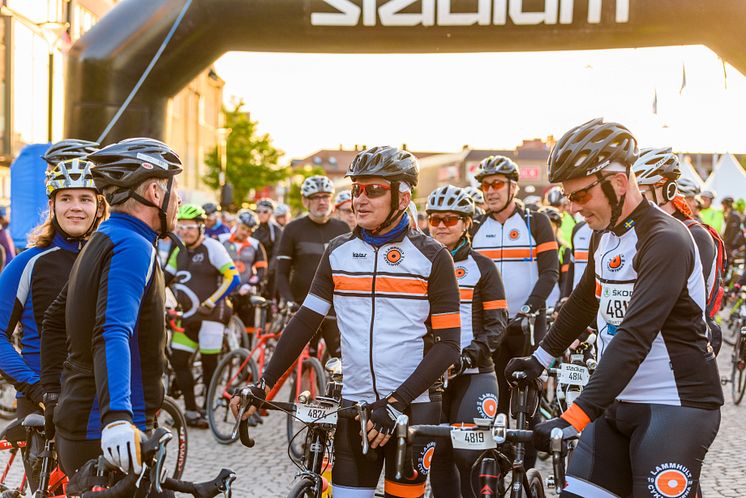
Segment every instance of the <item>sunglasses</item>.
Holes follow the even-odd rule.
[[[455,215],[439,216],[431,215],[428,217],[428,221],[431,226],[436,227],[442,223],[445,227],[452,227],[456,225],[464,217]]]
[[[577,204],[583,205],[590,201],[591,197],[590,190],[596,186],[606,181],[611,175],[607,175],[600,178],[589,185],[585,187],[568,194],[563,191],[563,193],[567,198],[571,202]]]
[[[352,183],[351,194],[353,198],[357,198],[363,193],[365,193],[366,197],[370,199],[377,198],[384,196],[386,192],[391,190],[391,186],[384,184],[366,184]]]
[[[498,190],[503,188],[507,182],[503,180],[495,180],[491,182],[485,181],[481,181],[481,190],[485,192],[492,190]]]
[[[179,224],[178,226],[177,224],[177,229],[184,231],[195,230],[199,229],[199,225],[189,225]]]

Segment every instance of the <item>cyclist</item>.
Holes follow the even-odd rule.
[[[165,283],[173,288],[176,298],[183,310],[183,333],[175,332],[171,340],[171,362],[178,385],[184,394],[185,408],[185,418],[189,427],[208,428],[208,422],[196,405],[191,360],[195,352],[199,349],[202,368],[202,380],[206,390],[217,366],[218,356],[222,349],[224,329],[230,318],[231,309],[224,299],[239,285],[238,272],[226,248],[216,240],[205,236],[205,211],[197,205],[185,204],[179,208],[177,232],[185,246],[185,251],[177,247],[171,255],[165,269]]]
[[[599,364],[581,394],[563,415],[535,426],[534,441],[539,449],[547,450],[552,428],[561,428],[565,433],[583,432],[570,460],[563,497],[650,496],[695,496],[704,455],[717,433],[723,396],[715,357],[708,343],[705,320],[705,288],[698,252],[688,228],[644,199],[630,170],[637,157],[636,141],[625,126],[596,118],[567,132],[556,144],[549,157],[549,181],[561,183],[574,212],[580,212],[594,231],[588,265],[581,281],[561,310],[552,328],[532,356],[512,360],[505,372],[508,377],[518,370],[526,372],[529,379],[538,378],[547,365],[564,352],[593,319],[597,319]]]
[[[175,175],[181,172],[181,164],[177,154],[164,143],[150,138],[131,138],[108,146],[87,157],[94,165],[91,170],[96,187],[105,197],[113,213],[92,236],[74,264],[68,282],[44,315],[42,339],[42,374],[47,392],[60,392],[60,370],[63,379],[55,416],[57,455],[64,471],[69,477],[86,462],[102,453],[109,462],[125,471],[141,471],[139,432],[151,429],[163,398],[162,378],[165,362],[164,345],[166,341],[163,274],[157,261],[155,244],[159,237],[171,236],[179,203]]]
[[[72,159],[83,159],[88,155],[98,150],[100,146],[98,143],[86,140],[72,139],[65,139],[51,145],[42,157],[42,158],[48,165],[47,171],[55,167],[60,163]]]
[[[349,227],[353,231],[356,225],[355,215],[352,206],[352,200],[351,193],[348,189],[338,193],[335,199],[334,211],[338,220],[345,222]]]
[[[399,414],[408,413],[411,423],[438,424],[441,407],[438,380],[450,366],[459,362],[459,293],[451,257],[445,247],[410,227],[407,212],[412,188],[416,187],[419,167],[413,154],[393,147],[373,147],[358,154],[346,172],[353,181],[352,192],[358,226],[355,231],[333,239],[325,251],[309,294],[281,337],[263,378],[252,390],[260,398],[272,386],[302,350],[333,305],[337,313],[343,340],[343,405],[350,406],[354,401],[370,402],[370,419],[365,436],[372,443],[368,457],[362,455],[360,427],[356,421],[340,417],[335,433],[333,485],[334,496],[341,498],[373,497],[384,464],[386,496],[423,496],[434,443],[414,444],[416,475],[410,480],[394,480],[394,444],[387,445]],[[236,410],[238,398],[233,398],[232,407]]]
[[[230,227],[223,223],[222,216],[221,207],[214,203],[207,203],[202,206],[206,216],[205,221],[205,229],[204,234],[210,238],[216,239],[223,234],[230,233]]]
[[[251,228],[254,230],[253,237],[261,243],[266,252],[267,256],[271,258],[274,254],[275,250],[279,247],[279,242],[283,228],[272,220],[273,214],[275,210],[275,203],[270,199],[266,198],[257,201],[256,208],[256,215],[258,218],[258,225]]]
[[[283,229],[292,218],[289,206],[285,204],[277,204],[274,215],[276,223]]]
[[[561,214],[561,229],[562,239],[566,242],[571,241],[573,229],[577,222],[573,216],[567,211],[568,203],[562,192],[560,187],[556,186],[552,186],[545,194],[545,206],[553,207]]]
[[[703,222],[712,227],[719,233],[723,233],[724,223],[724,217],[722,211],[713,207],[712,204],[715,197],[716,196],[714,192],[710,190],[701,191],[700,198],[702,203],[702,207],[699,211],[699,216]]]
[[[547,301],[551,305],[557,308],[559,303],[569,296],[572,290],[572,278],[570,270],[572,259],[572,249],[565,241],[563,231],[563,216],[558,209],[550,206],[545,206],[541,210],[551,221],[556,240],[558,244],[558,256],[560,268],[559,278],[557,283],[554,287]]]
[[[289,303],[302,303],[308,294],[315,273],[325,249],[330,241],[340,235],[351,232],[348,225],[342,221],[332,217],[332,196],[335,188],[326,176],[312,176],[304,180],[301,190],[303,204],[308,210],[308,214],[289,223],[285,226],[277,255],[278,263],[276,285],[280,297]],[[316,354],[319,337],[323,336],[329,355],[339,357],[340,339],[336,321],[332,316],[324,320],[319,332],[311,342],[311,353]]]
[[[648,148],[640,151],[639,157],[633,166],[633,171],[641,191],[647,199],[675,218],[683,222],[690,230],[697,246],[702,267],[704,280],[706,287],[706,319],[708,326],[708,336],[715,353],[718,354],[722,343],[722,332],[714,318],[720,308],[723,294],[722,285],[722,277],[725,254],[724,244],[717,232],[696,221],[685,200],[677,194],[676,182],[680,174],[680,167],[678,158],[670,148]]]
[[[569,279],[570,284],[573,290],[577,286],[587,265],[589,246],[593,231],[584,220],[577,223],[573,228],[571,239],[572,243],[572,256]]]
[[[491,259],[497,267],[504,282],[508,283],[506,290],[510,320],[505,339],[493,357],[497,371],[502,372],[510,358],[527,354],[523,350],[525,341],[520,322],[525,314],[538,312],[535,331],[536,343],[544,335],[546,327],[545,305],[546,301],[559,278],[558,245],[550,222],[545,214],[527,209],[514,198],[518,191],[519,168],[516,163],[504,156],[491,156],[481,161],[475,177],[481,184],[488,210],[486,215],[478,220],[473,231],[472,248]],[[503,375],[497,375],[500,393],[509,393],[509,387]],[[509,400],[507,395],[499,398],[499,413],[507,413]]]
[[[728,256],[728,260],[734,259],[733,255],[737,254],[741,252],[745,243],[741,217],[733,207],[734,201],[734,197],[727,196],[722,199],[721,204],[723,208],[724,223],[723,236],[723,240]]]
[[[6,206],[0,206],[0,255],[2,256],[0,259],[0,272],[8,265],[15,255],[15,246],[7,228],[9,222],[7,210]]]
[[[474,418],[494,418],[497,412],[498,391],[492,354],[498,347],[504,335],[507,322],[507,306],[502,280],[493,262],[472,249],[468,234],[475,210],[474,202],[466,190],[446,184],[430,193],[426,206],[432,237],[448,248],[455,262],[455,272],[461,296],[461,358],[449,373],[449,384],[443,395],[441,424],[473,423]],[[472,490],[479,489],[479,477],[472,467],[482,451],[454,450],[448,438],[437,442],[432,464],[430,478],[434,496],[470,498],[475,496]]]
[[[676,182],[678,193],[682,196],[688,205],[695,219],[700,222],[702,221],[699,216],[699,207],[697,199],[697,196],[700,195],[701,190],[698,184],[694,181],[685,177],[679,177]]]
[[[46,192],[48,197],[49,213],[45,221],[35,228],[30,237],[30,247],[12,260],[0,276],[0,372],[17,390],[16,416],[21,420],[31,413],[39,411],[43,396],[50,418],[57,398],[50,394],[45,397],[40,375],[41,336],[43,314],[65,284],[73,264],[82,246],[107,213],[106,204],[96,191],[90,172],[90,163],[78,158],[61,162],[47,173]],[[11,338],[20,323],[20,352],[15,349]],[[27,468],[27,474],[31,479],[32,492],[36,487],[38,474]]]
[[[259,224],[257,216],[249,210],[242,210],[237,213],[237,224],[233,232],[228,236],[222,236],[222,242],[234,264],[238,272],[240,280],[238,290],[238,295],[235,301],[236,311],[243,322],[247,327],[252,327],[254,323],[254,311],[247,298],[250,293],[254,293],[266,283],[267,256],[263,246],[257,239],[252,236],[254,230]]]
[[[484,197],[482,192],[476,188],[471,186],[463,187],[464,191],[471,197],[475,204],[475,217],[479,217],[484,215],[486,206],[485,205]]]

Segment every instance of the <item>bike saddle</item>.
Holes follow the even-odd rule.
[[[263,307],[267,306],[267,301],[264,297],[252,295],[250,298],[250,304],[253,306]]]
[[[22,425],[23,421],[22,419],[16,419],[5,427],[0,435],[0,440],[5,440],[12,444],[26,441],[26,432]]]
[[[23,427],[28,428],[42,429],[45,425],[45,420],[43,415],[37,413],[33,413],[28,415],[23,419],[22,424]]]

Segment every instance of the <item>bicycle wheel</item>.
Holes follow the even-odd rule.
[[[235,442],[239,437],[233,438],[232,433],[236,422],[229,409],[230,394],[233,389],[254,381],[258,378],[257,365],[251,357],[245,365],[244,364],[250,353],[245,349],[238,349],[227,354],[219,363],[209,387],[207,397],[207,415],[210,428],[215,439],[222,444],[229,444]]]
[[[0,379],[0,418],[8,420],[12,420],[15,419],[16,405],[16,390],[11,384],[4,380]]]
[[[230,351],[238,347],[250,350],[251,347],[249,334],[246,332],[246,328],[244,323],[236,314],[232,315],[229,323],[226,328],[227,342],[230,347]]]
[[[171,442],[171,451],[167,452],[166,462],[164,467],[171,478],[178,480],[182,477],[183,472],[185,468],[188,451],[188,446],[187,425],[183,414],[174,400],[165,396],[161,408],[157,414],[157,426],[168,429],[173,434],[174,438]]]
[[[319,360],[314,357],[309,357],[303,361],[301,378],[299,387],[297,376],[295,372],[293,374],[293,380],[291,390],[289,394],[289,402],[295,402],[297,393],[305,391],[311,392],[311,399],[324,394],[326,383],[325,372]],[[287,414],[287,435],[291,457],[296,461],[300,461],[303,457],[307,432],[303,424],[295,419],[292,415]]]
[[[317,498],[314,489],[314,481],[310,477],[302,476],[295,481],[288,494],[288,498]]]
[[[739,336],[734,347],[732,362],[731,382],[732,396],[734,404],[739,405],[743,399],[746,388],[746,361],[745,354],[746,345],[742,336]]]
[[[531,469],[527,470],[526,477],[529,487],[527,495],[527,498],[545,498],[545,494],[544,485],[542,477],[540,473],[537,469]]]

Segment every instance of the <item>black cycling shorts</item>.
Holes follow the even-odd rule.
[[[382,471],[385,464],[385,497],[423,497],[425,492],[425,484],[435,449],[435,441],[417,441],[412,446],[413,467],[417,472],[412,479],[395,480],[395,461],[396,441],[394,437],[382,448],[370,449],[367,456],[362,454],[360,427],[359,423],[352,419],[339,417],[334,440],[334,465],[332,474],[334,498],[352,498],[373,497]],[[435,425],[439,423],[441,412],[441,402],[427,402],[425,403],[413,403],[406,411],[410,425],[419,424]]]
[[[681,498],[697,496],[699,488],[699,476],[706,452],[717,434],[720,422],[720,411],[677,406],[615,402],[607,410],[603,416],[588,425],[582,434],[578,445],[571,455],[567,475],[567,485],[560,497],[628,497]]]

